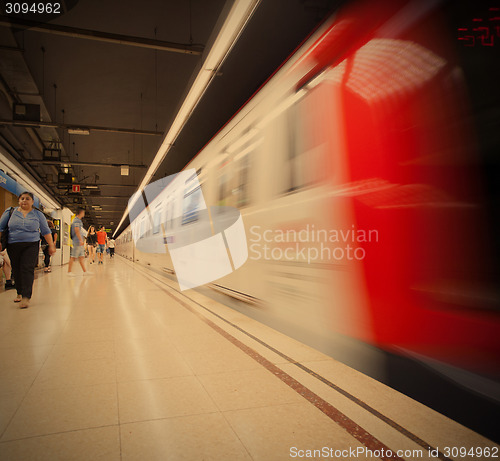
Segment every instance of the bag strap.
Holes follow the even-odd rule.
[[[10,207],[9,216],[9,218],[7,222],[5,231],[2,234],[2,241],[4,238],[4,234],[5,236],[7,232],[8,234],[8,225],[11,217],[14,210],[13,207]],[[2,251],[6,249],[4,248],[2,248]]]
[[[11,217],[14,210],[14,207],[10,207],[9,215],[9,219],[8,219],[7,224],[7,226],[9,222]]]

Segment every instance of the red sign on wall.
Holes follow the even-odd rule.
[[[80,192],[80,185],[72,185],[72,192]]]

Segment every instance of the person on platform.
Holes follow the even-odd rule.
[[[88,232],[86,240],[88,250],[89,258],[89,263],[92,264],[95,262],[95,250],[97,243],[97,234],[96,234],[94,226],[90,226]]]
[[[103,264],[103,257],[106,246],[107,240],[107,234],[103,225],[97,233],[97,244],[98,264]]]
[[[12,270],[10,260],[7,253],[7,249],[0,252],[0,265],[2,269],[6,279],[4,287],[5,291],[16,288],[12,279]]]
[[[45,267],[44,272],[51,272],[50,259],[51,261],[51,255],[49,254],[48,245],[43,242],[42,243],[42,248],[44,255],[44,261]],[[53,222],[49,220],[50,221],[47,221],[49,229],[50,228],[54,245],[56,245],[58,235]]]
[[[113,258],[115,250],[115,240],[112,238],[108,240],[108,245],[110,252],[110,258]]]
[[[82,220],[85,214],[85,209],[80,207],[77,210],[76,215],[71,225],[70,231],[70,235],[72,240],[73,245],[70,251],[70,259],[68,267],[68,276],[76,276],[72,271],[73,266],[75,261],[78,260],[81,267],[83,271],[83,275],[92,275],[85,269],[84,254],[84,248],[83,225]]]
[[[19,194],[19,205],[10,214],[10,208],[6,210],[0,219],[0,233],[8,229],[8,246],[7,250],[11,263],[14,276],[17,296],[13,302],[19,302],[20,308],[28,308],[32,294],[35,268],[37,263],[40,243],[40,234],[48,244],[48,254],[53,255],[56,251],[51,232],[46,219],[42,212],[34,208],[34,197],[32,193],[27,191]]]

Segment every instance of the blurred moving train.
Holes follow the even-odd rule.
[[[460,25],[472,25],[475,16],[493,14],[485,1],[472,12],[470,3],[416,0],[348,3],[313,33],[186,167],[195,169],[206,204],[238,207],[243,217],[248,243],[248,260],[241,268],[209,285],[226,303],[402,391],[495,440],[499,438],[498,423],[500,395],[499,184],[498,176],[499,36],[495,47],[483,46],[477,37],[473,48],[463,41]],[[190,226],[196,218],[188,207],[175,213],[168,199],[170,192],[166,184],[162,206],[149,210],[152,225],[140,234],[143,239],[156,233],[164,246],[172,237],[171,229]],[[117,240],[117,253],[141,264],[173,274],[174,270],[169,253],[157,254],[142,252],[127,228]],[[191,185],[187,181],[182,192],[188,198]]]

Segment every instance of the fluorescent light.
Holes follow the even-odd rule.
[[[85,135],[90,135],[90,130],[86,128],[79,128],[73,127],[75,128],[68,128],[67,130],[68,134]]]
[[[100,188],[96,185],[86,185],[85,188],[88,189],[97,189]]]
[[[138,192],[142,191],[152,178],[164,159],[187,121],[222,64],[234,45],[259,4],[261,0],[235,0],[228,13],[219,32],[204,61],[189,91],[165,137],[153,161],[139,187]],[[120,222],[115,232],[116,233],[126,218],[129,209],[126,209]],[[132,207],[137,199],[141,195],[140,192],[128,207]]]
[[[188,119],[200,100],[215,75],[239,37],[250,18],[260,2],[260,0],[235,0],[214,42],[188,94],[174,120],[157,154],[139,187],[139,190],[143,190],[150,181],[161,164]]]

